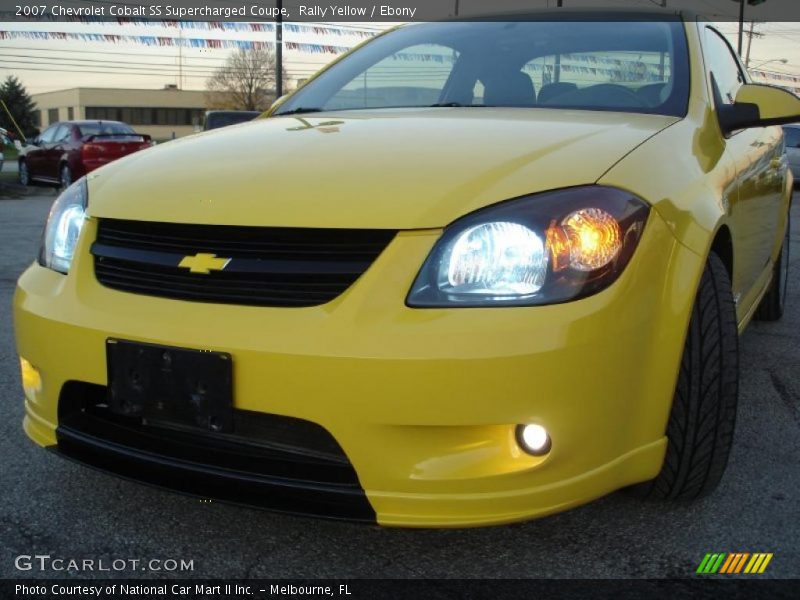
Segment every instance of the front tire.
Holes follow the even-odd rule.
[[[60,187],[62,190],[67,188],[71,185],[72,181],[72,174],[71,170],[67,164],[62,164],[60,171],[60,177],[59,179],[60,183]]]
[[[677,384],[667,428],[668,446],[661,472],[654,480],[637,485],[632,488],[636,495],[649,499],[692,500],[709,494],[718,486],[726,467],[733,439],[738,396],[739,357],[737,320],[728,272],[718,256],[711,252],[702,277],[692,313],[683,352]]]
[[[786,303],[789,265],[790,239],[790,216],[787,215],[786,231],[779,256],[774,265],[772,281],[759,306],[754,316],[756,320],[765,321],[777,321],[783,316]]]
[[[18,180],[21,185],[26,187],[31,185],[30,175],[26,161],[23,160],[18,163]]]

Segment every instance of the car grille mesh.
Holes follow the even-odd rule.
[[[92,252],[95,258],[95,273],[99,282],[105,286],[127,292],[186,300],[261,306],[302,307],[320,305],[335,299],[356,281],[392,240],[397,232],[388,230],[240,227],[235,226],[193,225],[109,219],[101,219]],[[206,272],[194,272],[180,263],[202,254],[217,263]],[[229,258],[223,269],[218,268]]]

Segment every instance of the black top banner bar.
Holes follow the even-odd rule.
[[[742,16],[749,21],[800,21],[800,1],[796,0],[664,0],[536,0],[431,0],[325,1],[283,0],[258,1],[252,0],[154,0],[0,0],[0,20],[24,22],[114,21],[125,20],[250,22],[282,20],[288,22],[395,22],[431,21],[455,18],[489,18],[507,14],[508,20],[540,19],[544,15],[551,15],[555,20],[582,10],[599,11],[636,10],[639,19],[657,18],[658,13],[684,13],[684,18],[717,21],[738,21]],[[594,14],[591,19],[619,18],[612,13],[606,16]]]

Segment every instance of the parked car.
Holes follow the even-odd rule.
[[[290,512],[408,526],[468,526],[510,522],[561,511],[627,486],[649,499],[690,500],[710,493],[721,480],[734,437],[739,371],[739,335],[753,318],[776,321],[784,312],[788,266],[790,181],[780,125],[800,119],[800,100],[782,89],[753,84],[729,42],[713,25],[683,20],[679,13],[616,13],[617,21],[592,13],[548,11],[520,21],[492,20],[409,24],[374,38],[340,60],[256,121],[219,135],[190,137],[120,161],[68,187],[50,211],[39,260],[20,277],[14,301],[15,329],[25,394],[25,432],[37,443],[78,461],[125,477],[198,495]]]
[[[68,187],[73,181],[106,164],[152,145],[151,136],[137,133],[130,126],[118,121],[86,120],[61,122],[51,125],[25,147],[18,158],[19,168],[19,180],[22,185],[28,185],[35,181],[58,184],[62,187]]]
[[[203,130],[206,131],[237,124],[247,122],[253,120],[262,113],[258,111],[242,111],[219,110],[205,112]]]
[[[0,172],[2,172],[5,160],[5,152],[7,148],[14,147],[14,143],[8,131],[4,128],[0,128]]]
[[[0,173],[4,165],[5,156],[4,158],[5,147],[10,144],[10,140],[8,137],[7,132],[4,128],[0,128]]]
[[[784,126],[786,150],[787,156],[791,170],[793,174],[795,185],[800,187],[800,123]]]

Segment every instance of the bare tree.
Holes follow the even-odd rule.
[[[207,82],[209,108],[226,108],[242,110],[265,110],[274,99],[276,65],[275,52],[270,48],[264,49],[241,49],[229,56],[224,66],[220,67]],[[285,68],[282,75],[286,79]]]

